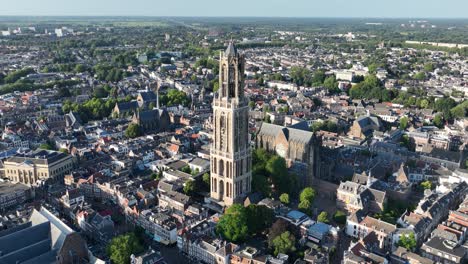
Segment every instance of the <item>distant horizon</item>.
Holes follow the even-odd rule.
[[[202,16],[190,16],[154,15],[1,15],[0,13],[0,18],[6,17],[9,18],[76,18],[275,18],[298,19],[372,19],[379,20],[377,19],[388,20],[418,20],[422,19],[441,20],[468,20],[468,17],[372,17],[360,16],[362,17],[354,16],[308,16],[310,17],[302,16],[237,16],[212,16],[208,15]]]
[[[313,0],[296,0],[292,1],[280,0],[204,0],[200,1],[186,0],[135,0],[131,1],[117,0],[82,0],[78,1],[70,0],[17,0],[13,2],[9,0],[0,0],[1,9],[0,16],[65,17],[101,17],[227,17],[252,17],[257,18],[261,17],[280,18],[355,18],[408,19],[415,18],[438,19],[468,19],[468,0],[398,0],[386,1],[364,0],[329,0],[325,1]]]

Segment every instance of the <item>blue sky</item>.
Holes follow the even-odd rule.
[[[113,16],[230,16],[305,17],[387,17],[410,18],[426,17],[449,18],[468,18],[468,0],[238,0],[234,1],[220,0],[0,0],[0,15],[14,15],[63,16],[83,15],[94,16],[104,15]]]

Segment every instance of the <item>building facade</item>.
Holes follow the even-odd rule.
[[[238,53],[232,41],[225,52],[220,54],[220,71],[219,78],[220,88],[218,93],[213,102],[213,123],[214,121],[213,144],[211,150],[211,198],[221,202],[228,206],[239,200],[251,191],[251,155],[250,142],[248,130],[248,116],[249,112],[248,101],[244,96],[244,73],[245,61],[244,56]]]
[[[61,152],[44,150],[38,150],[29,155],[11,157],[5,161],[4,166],[5,176],[15,183],[19,182],[28,185],[36,185],[38,181],[45,181],[49,179],[56,181],[61,181],[65,175],[69,173],[74,167],[74,158],[70,155]]]

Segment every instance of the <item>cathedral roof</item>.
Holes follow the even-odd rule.
[[[277,136],[281,133],[283,133],[288,140],[289,141],[295,141],[299,142],[308,143],[313,139],[313,132],[287,127],[285,127],[278,125],[266,123],[264,122],[261,127],[259,133],[259,134],[272,136],[276,137]]]

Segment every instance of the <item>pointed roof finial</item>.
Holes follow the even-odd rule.
[[[232,36],[231,39],[225,52],[225,55],[228,56],[235,56],[237,54],[237,50],[232,39]]]

